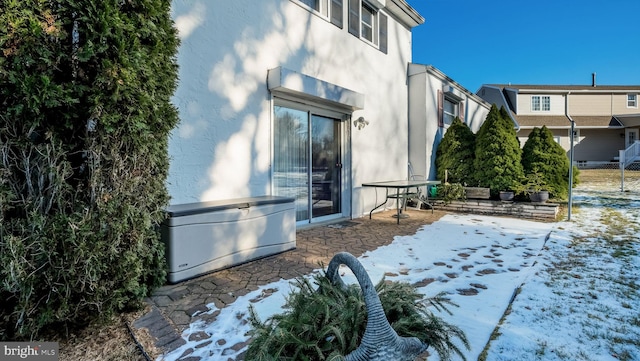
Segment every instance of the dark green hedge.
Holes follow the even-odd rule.
[[[529,135],[523,147],[523,155],[522,162],[525,173],[529,174],[535,171],[539,172],[543,177],[551,196],[558,199],[568,199],[568,188],[569,160],[564,149],[554,139],[552,132],[544,126],[541,128],[534,128]]]
[[[175,58],[178,41],[170,16],[170,1],[154,0],[44,1],[1,1],[0,26],[0,136],[0,339],[34,338],[48,326],[81,325],[138,304],[143,297],[165,280],[164,257],[158,230],[168,198],[165,182],[168,170],[168,135],[178,122],[177,112],[170,100],[177,83],[177,64]]]
[[[436,159],[437,179],[451,183],[460,183],[466,185],[472,186],[476,183],[474,179],[475,171],[474,167],[475,151],[475,135],[470,128],[457,117],[456,117],[446,132],[436,151]]]
[[[500,191],[513,190],[524,175],[521,162],[522,152],[513,123],[505,109],[498,110],[494,103],[491,108],[484,122],[476,135],[475,162],[476,178],[480,187],[489,187],[493,196],[497,195]]]
[[[554,199],[563,200],[568,197],[568,186],[569,160],[564,149],[554,140],[553,135],[545,126],[533,129],[521,150],[513,124],[505,108],[498,109],[494,103],[477,135],[473,133],[466,125],[456,118],[445,134],[437,149],[436,156],[437,177],[444,182],[446,169],[449,182],[472,186],[490,187],[493,197],[501,190],[514,190],[523,189],[528,182],[527,176],[539,172],[546,187]],[[574,165],[574,188],[578,183],[578,169]]]

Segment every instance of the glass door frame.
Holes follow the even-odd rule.
[[[328,216],[342,215],[342,168],[343,158],[342,131],[343,125],[341,120],[320,115],[314,112],[308,112],[309,128],[309,151],[311,182],[309,212],[312,219]]]
[[[275,141],[275,107],[284,107],[299,111],[306,112],[310,128],[309,133],[311,139],[311,120],[314,115],[326,118],[330,118],[334,120],[340,128],[338,141],[340,146],[340,160],[341,166],[339,185],[340,183],[340,212],[332,214],[314,217],[312,211],[313,208],[311,191],[312,183],[312,175],[311,168],[308,174],[308,181],[309,195],[308,210],[309,218],[302,220],[296,222],[297,227],[326,222],[339,219],[345,219],[351,216],[351,186],[350,128],[349,124],[350,114],[322,107],[279,98],[273,98],[271,115],[272,119],[271,124],[272,144],[271,149],[272,153],[271,158],[271,193],[275,195],[275,185],[273,181],[275,175],[275,171],[274,167],[276,154],[274,145]],[[311,159],[311,144],[309,144],[309,159]]]

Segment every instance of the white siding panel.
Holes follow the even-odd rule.
[[[614,94],[612,98],[613,106],[613,114],[636,114],[640,113],[640,108],[637,103],[640,99],[640,92],[636,93],[630,93],[633,94],[639,94],[635,97],[637,98],[636,107],[627,107],[627,93],[621,94]]]
[[[619,150],[624,148],[624,138],[619,135],[625,132],[618,129],[613,130],[597,129],[583,130],[580,133],[580,143],[575,145],[574,152],[574,157],[575,161],[611,161],[618,156]]]
[[[572,116],[596,116],[611,115],[612,113],[611,94],[571,94],[569,97],[569,111]]]
[[[565,99],[564,95],[560,94],[528,94],[519,94],[517,102],[518,115],[564,115]],[[541,96],[539,97],[548,96],[550,99],[550,111],[532,111],[532,96]]]

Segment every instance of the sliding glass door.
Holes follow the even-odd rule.
[[[315,115],[311,115],[311,201],[312,217],[317,217],[341,213],[341,171],[342,167],[340,145],[340,122],[333,119]]]
[[[331,216],[340,215],[342,211],[342,141],[341,122],[337,119],[317,114],[310,111],[300,110],[276,105],[275,110],[274,137],[274,191],[275,195],[291,197],[296,199],[296,217],[298,222],[310,222]]]

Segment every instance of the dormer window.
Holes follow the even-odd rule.
[[[531,99],[531,110],[534,111],[550,111],[550,96],[532,96]]]

